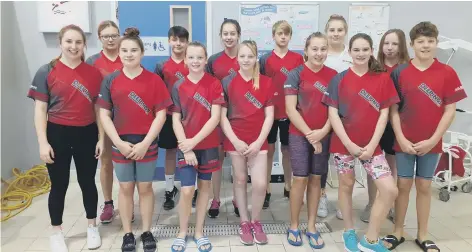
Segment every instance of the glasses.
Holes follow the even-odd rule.
[[[120,37],[119,34],[114,34],[112,35],[105,35],[101,36],[100,35],[101,39],[106,40],[110,40],[110,38],[113,40],[115,40],[119,38]]]

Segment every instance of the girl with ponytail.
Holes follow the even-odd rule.
[[[102,76],[98,70],[84,62],[84,49],[86,45],[86,36],[80,27],[73,25],[69,25],[62,28],[59,33],[59,39],[61,54],[50,62],[40,67],[35,75],[27,96],[35,100],[34,121],[39,144],[40,157],[47,167],[51,182],[51,189],[49,197],[49,212],[52,228],[52,234],[50,238],[50,252],[68,251],[61,228],[66,194],[69,183],[71,158],[73,158],[75,162],[79,184],[82,192],[87,221],[87,249],[98,249],[101,245],[101,240],[98,228],[96,224],[98,196],[95,179],[97,160],[101,156],[103,149],[103,131],[97,123],[95,109],[95,101],[99,93]]]
[[[331,80],[326,94],[323,99],[324,103],[329,106],[329,119],[334,131],[330,145],[330,152],[333,156],[335,165],[338,171],[340,183],[338,194],[339,202],[344,222],[344,231],[342,237],[347,251],[388,251],[383,242],[379,242],[379,230],[388,213],[390,208],[398,193],[390,168],[380,147],[379,142],[388,120],[389,107],[400,101],[392,80],[381,64],[373,57],[372,40],[367,34],[360,33],[353,36],[349,43],[349,52],[353,61],[353,66],[337,75]],[[355,159],[359,159],[363,167],[372,178],[379,191],[379,195],[374,202],[366,234],[359,240],[354,229],[352,210],[352,194],[355,181],[354,171]]]
[[[247,245],[267,243],[267,237],[262,228],[260,221],[261,213],[267,186],[267,151],[268,147],[267,138],[274,120],[274,107],[272,101],[274,92],[270,78],[260,74],[257,59],[257,46],[255,42],[247,40],[242,42],[239,46],[237,57],[240,69],[226,77],[222,81],[225,103],[221,113],[221,126],[225,135],[224,143],[224,150],[230,154],[232,163],[235,199],[239,209],[240,221],[240,239],[243,244]],[[249,219],[247,201],[247,184],[248,168],[251,168],[252,194],[252,220]]]

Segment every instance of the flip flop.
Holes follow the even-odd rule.
[[[398,246],[404,242],[405,242],[405,238],[403,237],[401,237],[399,241],[396,236],[392,235],[388,235],[382,239],[384,241],[392,245],[391,246],[391,247],[387,249],[391,250],[395,249]]]
[[[438,252],[440,252],[440,250],[434,242],[430,240],[426,240],[420,243],[421,242],[417,239],[415,239],[416,244],[425,252],[426,252],[431,249],[433,249],[437,251]]]
[[[194,236],[194,240],[196,244],[199,251],[200,252],[210,252],[212,249],[212,245],[210,241],[206,236],[203,236],[198,239],[197,240]],[[202,249],[202,247],[207,246],[207,245],[211,245],[206,249]]]
[[[321,236],[319,232],[312,233],[307,231],[306,233],[305,233],[309,240],[309,245],[314,249],[320,249],[324,247],[325,245],[324,241],[320,244],[319,245],[319,240]],[[315,244],[313,243],[311,238],[313,238],[318,244]]]
[[[295,230],[288,229],[287,232],[287,240],[290,245],[295,246],[301,246],[303,243],[301,235],[301,231],[299,229]],[[297,238],[295,239],[300,241],[294,241],[290,239],[289,240],[289,235],[291,234],[295,237]]]
[[[184,238],[176,238],[173,242],[171,246],[171,251],[174,252],[184,252],[186,248],[186,239],[188,238],[182,239]],[[178,246],[177,247],[182,249],[180,250],[178,250],[174,249],[174,246]]]

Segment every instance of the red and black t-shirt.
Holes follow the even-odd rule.
[[[357,75],[351,68],[336,75],[331,81],[328,87],[328,92],[323,98],[323,102],[327,105],[338,109],[338,112],[345,130],[351,141],[360,147],[364,147],[368,145],[372,138],[382,109],[388,108],[392,105],[398,103],[399,99],[391,78],[386,72],[378,73],[367,73],[362,76]],[[350,154],[337,135],[334,133],[331,139],[330,152],[348,155]],[[382,153],[379,144],[374,151],[374,155],[378,155]]]
[[[297,95],[297,110],[300,114],[305,122],[311,130],[320,129],[324,127],[328,118],[328,107],[322,103],[323,96],[327,90],[328,85],[331,80],[337,73],[336,71],[324,65],[318,72],[314,72],[304,64],[303,64],[290,72],[285,83],[284,88],[285,95]],[[289,129],[289,133],[304,136],[304,134],[296,128],[294,124],[290,124]]]
[[[265,118],[265,108],[273,105],[272,101],[274,90],[269,77],[260,74],[259,84],[259,88],[255,89],[253,86],[253,80],[245,81],[238,71],[222,80],[222,84],[225,98],[225,105],[227,108],[227,116],[231,125],[232,129],[238,138],[249,145],[255,141],[256,141],[260,134]],[[224,149],[227,151],[234,151],[235,149],[231,142],[225,136],[224,143]],[[267,150],[267,141],[265,141],[260,150]]]
[[[237,60],[237,56],[233,58],[231,58],[223,51],[220,52],[213,55],[209,58],[206,66],[205,71],[209,73],[213,76],[217,78],[219,80],[221,80],[232,73],[236,73],[239,69],[239,65]]]
[[[95,67],[99,70],[103,77],[104,77],[116,71],[122,70],[123,66],[123,65],[119,56],[113,61],[108,58],[104,55],[103,51],[100,52],[89,57],[86,61],[86,63]]]
[[[398,64],[396,64],[390,67],[390,66],[384,64],[384,68],[386,69],[388,74],[391,74],[398,66]]]
[[[170,56],[169,59],[165,61],[161,62],[157,64],[154,72],[159,75],[166,85],[168,89],[169,94],[171,94],[173,87],[174,84],[178,81],[185,78],[188,74],[189,73],[188,69],[185,65],[184,60],[183,60],[179,63],[175,62]]]
[[[95,122],[96,118],[94,107],[95,101],[99,93],[102,77],[99,71],[95,68],[83,62],[73,69],[65,65],[58,59],[54,67],[49,64],[43,65],[36,73],[31,85],[27,96],[35,100],[39,100],[48,103],[48,121],[57,124],[71,126],[85,126]]]
[[[159,76],[144,69],[141,74],[132,79],[128,78],[122,71],[115,72],[107,76],[103,81],[97,103],[101,107],[113,111],[113,121],[116,129],[119,135],[146,135],[149,131],[152,123],[155,118],[155,114],[161,110],[165,109],[171,105],[172,101],[164,83]]]
[[[274,86],[275,93],[274,94],[274,119],[282,119],[287,118],[285,107],[284,84],[290,71],[299,66],[304,64],[303,56],[298,53],[288,51],[285,56],[281,58],[273,51],[272,51],[261,56],[259,60],[260,66],[260,73],[269,77],[272,79],[272,83]]]
[[[404,135],[410,142],[415,143],[429,139],[435,132],[443,115],[445,106],[449,104],[455,103],[467,97],[464,89],[456,73],[452,67],[442,63],[435,59],[434,63],[427,69],[423,71],[418,70],[415,66],[410,63],[400,65],[392,72],[391,76],[400,97],[399,109],[399,113],[402,131]],[[430,151],[433,153],[442,153],[442,141],[439,141],[435,147]],[[394,150],[401,153],[401,149],[395,140]]]
[[[175,83],[172,92],[172,98],[174,105],[172,108],[172,112],[181,113],[182,117],[181,121],[187,138],[191,138],[198,134],[203,127],[211,117],[211,111],[212,105],[223,105],[224,103],[223,89],[219,80],[207,73],[205,73],[201,80],[196,83],[194,83],[186,77]],[[218,147],[221,143],[218,131],[214,130],[207,137],[195,146],[194,150],[203,150]]]

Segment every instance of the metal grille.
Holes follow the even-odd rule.
[[[204,231],[205,235],[210,236],[222,236],[239,235],[239,224],[213,224],[211,225],[204,225]],[[179,232],[179,226],[175,225],[155,225],[151,230],[151,231],[155,237],[168,238],[176,237]],[[263,228],[266,234],[286,234],[288,227],[289,229],[290,224],[281,222],[279,223],[264,223]],[[333,231],[327,222],[315,223],[316,230],[322,233],[329,233]],[[189,227],[188,235],[193,235],[195,227],[191,224]],[[300,223],[300,229],[305,230],[307,226],[307,223]]]

